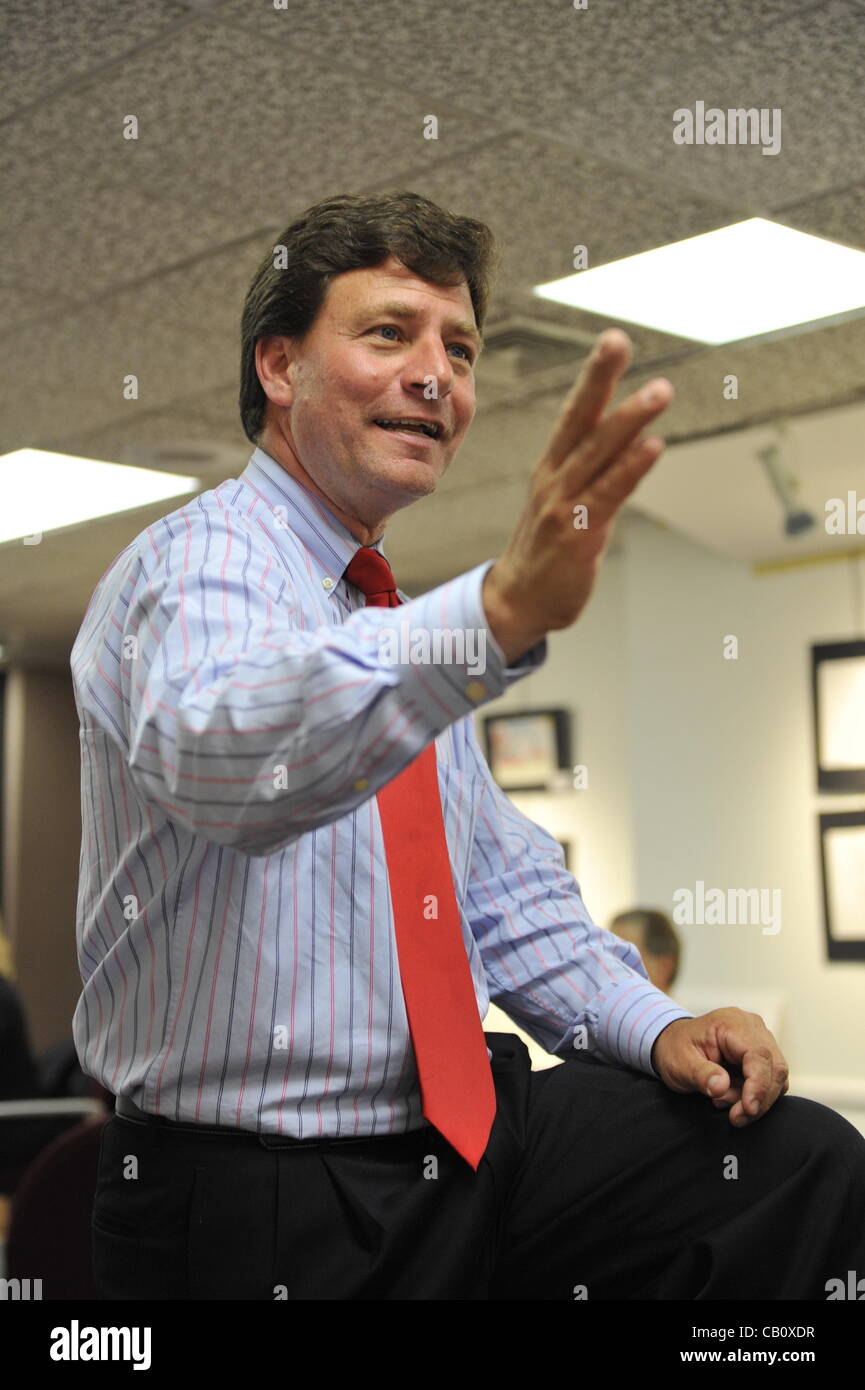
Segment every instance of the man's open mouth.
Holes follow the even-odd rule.
[[[407,418],[387,419],[382,418],[374,421],[376,425],[383,429],[408,433],[415,433],[433,439],[440,439],[442,435],[442,425],[438,422]]]

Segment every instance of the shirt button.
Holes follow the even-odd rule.
[[[471,700],[477,702],[484,698],[487,692],[484,684],[480,681],[476,680],[472,680],[466,685],[465,692],[467,697]]]
[[[324,589],[328,590],[332,589],[334,581],[329,577],[326,577],[322,579],[322,584]]]
[[[358,778],[354,784],[354,790],[359,791],[365,790],[368,785],[368,780],[365,778]]]

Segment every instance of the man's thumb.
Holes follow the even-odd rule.
[[[726,1072],[719,1070],[712,1064],[708,1064],[700,1084],[710,1097],[722,1095],[730,1088],[730,1079]]]

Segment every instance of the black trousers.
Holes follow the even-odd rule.
[[[524,1044],[510,1034],[489,1034],[498,1110],[487,1152],[476,1174],[429,1125],[411,1134],[364,1139],[294,1141],[114,1116],[104,1128],[93,1220],[94,1274],[102,1299],[276,1300],[457,1299],[463,1300],[826,1299],[826,1280],[865,1273],[865,1138],[834,1110],[788,1094],[756,1123],[738,1131],[704,1096],[673,1094],[658,1079],[583,1057],[534,1073]]]

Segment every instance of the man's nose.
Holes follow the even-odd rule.
[[[430,384],[430,378],[435,379],[437,388],[436,393],[438,398],[448,395],[453,388],[454,378],[453,363],[442,341],[428,341],[418,342],[407,366],[407,371],[413,385],[425,388]]]

